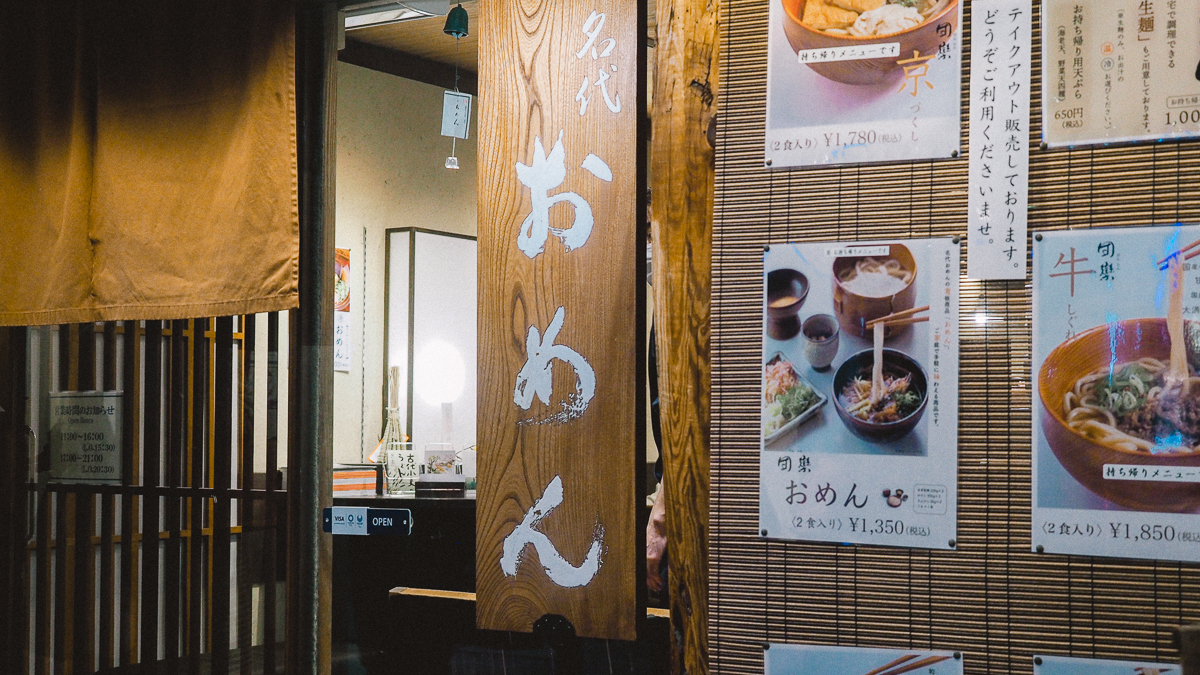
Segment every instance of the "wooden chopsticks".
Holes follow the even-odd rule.
[[[1183,259],[1184,261],[1200,256],[1200,250],[1192,250],[1200,245],[1200,240],[1196,240],[1172,253],[1156,263],[1160,270],[1165,269],[1168,265],[1170,260],[1186,252],[1191,251]]]
[[[866,322],[865,328],[873,328],[876,324],[881,323],[887,326],[901,326],[925,322],[929,320],[929,316],[919,317],[914,317],[915,314],[929,310],[931,306],[927,305],[922,307],[897,312]],[[869,675],[883,675],[881,673]],[[1196,254],[1200,254],[1199,250]]]
[[[952,657],[946,656],[933,656],[915,661],[911,661],[918,655],[907,655],[869,672],[865,675],[900,675],[947,660]]]
[[[919,655],[913,654],[909,654],[896,659],[880,667],[873,669],[864,675],[879,675],[901,664],[916,658]]]

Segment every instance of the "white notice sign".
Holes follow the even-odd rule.
[[[50,394],[51,452],[51,480],[77,482],[120,482],[122,473],[121,435],[122,392],[63,392]]]
[[[976,0],[973,11],[974,39],[971,55],[968,276],[977,279],[1024,279],[1026,275],[1031,51],[1032,35],[1031,8],[1028,0]]]

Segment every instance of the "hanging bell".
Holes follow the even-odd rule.
[[[448,35],[458,38],[462,38],[468,36],[468,15],[466,10],[460,4],[450,10],[447,16],[443,32]]]

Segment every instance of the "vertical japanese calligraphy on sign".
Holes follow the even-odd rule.
[[[973,6],[973,43],[971,52],[968,277],[978,279],[1024,279],[1026,274],[1031,61],[1032,9],[1028,0],[977,0]]]
[[[335,280],[334,347],[334,370],[341,372],[348,372],[351,366],[353,343],[351,332],[351,319],[350,308],[351,304],[350,279],[350,249],[335,248]]]
[[[1043,96],[1043,140],[1051,146],[1180,138],[1200,135],[1200,3],[1188,0],[1043,0],[1042,22]]]
[[[948,239],[884,242],[772,244],[764,259],[763,378],[760,467],[760,528],[765,537],[945,549],[955,547],[957,502],[958,297],[960,246]]]
[[[1166,227],[1097,229],[1045,233],[1034,245],[1033,304],[1033,378],[1034,384],[1032,546],[1041,552],[1200,562],[1200,403],[1200,264],[1192,259],[1200,250],[1200,225]]]
[[[764,675],[827,675],[831,673],[843,673],[847,675],[898,675],[911,672],[915,675],[962,675],[964,669],[961,654],[949,651],[929,651],[914,649],[910,650],[769,643],[764,654]]]
[[[833,0],[770,0],[765,165],[775,168],[866,162],[897,161],[957,156],[959,150],[961,51],[960,47],[961,3],[957,0],[914,0],[910,2],[837,2]]]
[[[1034,659],[1034,675],[1180,675],[1181,669],[1180,664],[1113,660],[1037,655]]]
[[[644,342],[644,232],[639,222],[644,182],[639,163],[640,111],[644,110],[644,46],[638,28],[642,11],[633,0],[597,0],[593,5],[553,0],[521,4],[484,0],[481,4],[481,98],[479,234],[479,420],[477,555],[478,626],[491,630],[528,631],[545,614],[566,617],[580,637],[635,639],[644,569],[636,512],[638,478],[644,469],[644,430],[639,425],[645,366],[638,349]]]

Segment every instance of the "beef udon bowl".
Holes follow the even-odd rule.
[[[1200,466],[1200,376],[1190,364],[1187,379],[1172,378],[1168,372],[1171,345],[1166,318],[1144,318],[1121,321],[1088,329],[1058,345],[1045,358],[1038,373],[1038,392],[1042,408],[1040,424],[1048,444],[1060,464],[1088,490],[1116,504],[1139,510],[1188,513],[1200,506],[1200,483],[1105,479],[1104,466],[1108,464],[1164,469]],[[1188,325],[1186,333],[1191,334],[1196,326]]]
[[[904,69],[897,61],[914,57],[914,51],[920,56],[936,55],[941,45],[950,40],[958,27],[959,0],[780,0],[784,9],[783,26],[789,43],[794,51],[890,43],[899,43],[899,56],[883,58],[807,63],[809,67],[824,77],[842,83],[859,85],[883,83],[901,75]]]

